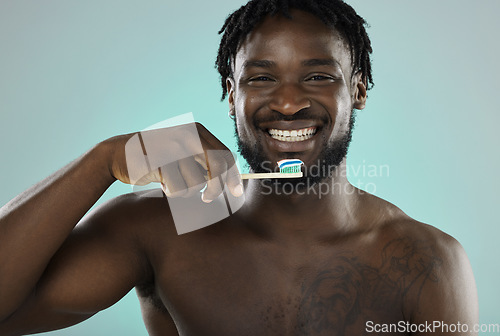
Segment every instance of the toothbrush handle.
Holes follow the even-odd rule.
[[[303,173],[302,172],[292,173],[281,173],[278,172],[274,173],[257,173],[241,174],[241,179],[255,179],[274,178],[295,178],[302,177]]]

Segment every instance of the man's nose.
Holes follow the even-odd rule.
[[[305,108],[311,107],[310,101],[298,84],[282,84],[273,92],[273,96],[269,106],[271,109],[285,115],[292,115]]]

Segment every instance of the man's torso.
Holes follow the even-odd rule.
[[[153,275],[150,282],[137,287],[145,321],[151,334],[165,335],[164,328],[173,328],[173,320],[180,335],[364,335],[368,327],[375,325],[396,325],[409,320],[411,309],[418,305],[419,294],[424,284],[436,281],[436,271],[441,261],[433,252],[433,244],[413,233],[412,225],[423,225],[402,216],[387,219],[371,228],[334,236],[312,245],[279,242],[251,231],[232,217],[204,229],[178,236],[163,206],[156,206],[154,213],[142,224],[142,238],[147,244],[146,252]]]

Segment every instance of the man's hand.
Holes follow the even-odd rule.
[[[192,197],[206,187],[202,194],[203,202],[210,202],[219,196],[222,192],[222,187],[225,183],[232,194],[237,197],[243,195],[243,185],[233,156],[229,149],[204,127],[199,122],[183,125],[140,132],[114,137],[106,141],[112,145],[109,165],[112,176],[125,183],[135,185],[145,185],[152,182],[162,183],[162,189],[168,197]]]

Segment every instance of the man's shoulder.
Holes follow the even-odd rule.
[[[171,213],[168,202],[161,189],[152,189],[129,193],[117,196],[101,204],[93,209],[87,216],[90,222],[94,222],[117,234],[132,235],[136,237],[142,237],[148,234],[164,234],[175,229]],[[164,232],[152,232],[159,230],[160,229]]]
[[[470,319],[477,309],[477,297],[474,278],[469,260],[464,248],[455,238],[432,225],[421,222],[408,216],[401,211],[399,215],[392,218],[380,225],[378,236],[383,243],[382,248],[382,259],[388,266],[390,270],[389,274],[395,274],[407,284],[412,284],[405,287],[406,296],[405,297],[406,304],[405,316],[409,316],[413,321],[444,320],[454,316],[449,309],[449,304],[465,307],[462,311],[464,320]]]
[[[402,249],[409,249],[419,253],[423,252],[440,264],[444,263],[448,264],[452,262],[463,261],[466,256],[462,245],[452,236],[433,225],[422,222],[410,217],[397,207],[389,203],[391,212],[384,221],[383,219],[377,229],[377,236],[387,245],[394,245],[397,241]]]
[[[127,209],[134,210],[140,210],[142,209],[153,210],[156,208],[160,207],[164,210],[166,205],[168,209],[168,203],[164,194],[161,189],[150,189],[123,194],[110,199],[103,204],[104,206],[123,211]]]

